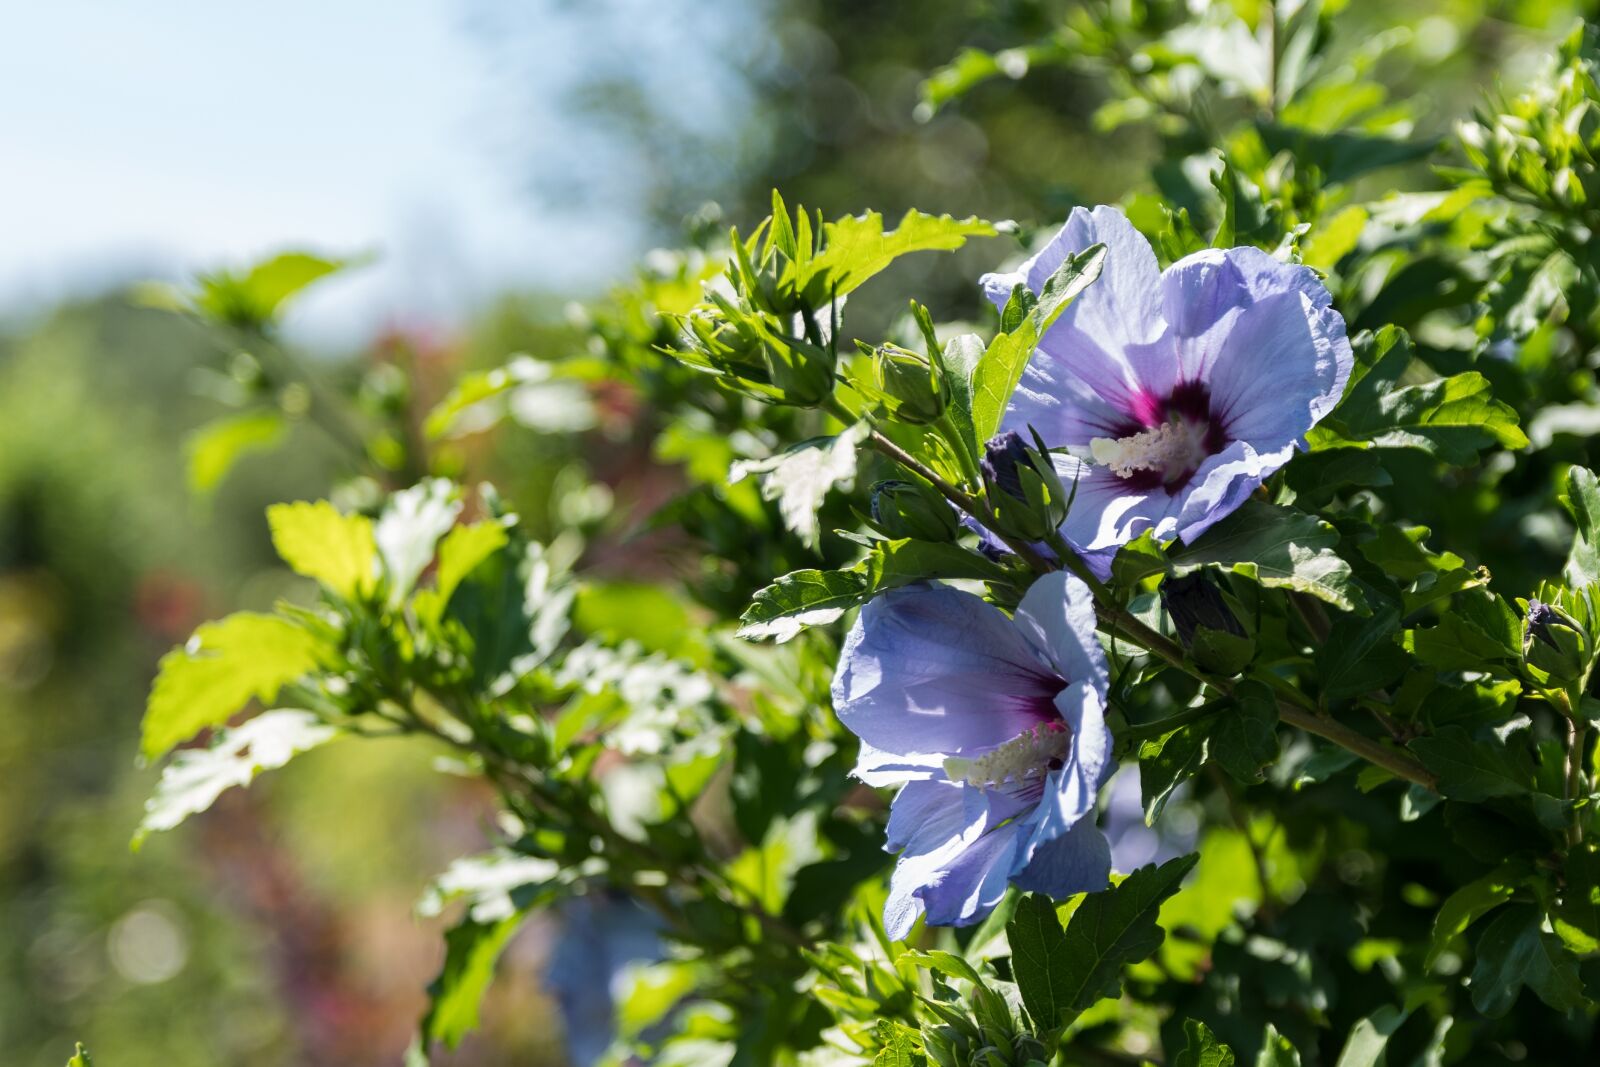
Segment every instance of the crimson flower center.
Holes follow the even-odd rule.
[[[1134,395],[1131,416],[1114,435],[1090,440],[1090,458],[1135,489],[1148,490],[1162,488],[1170,492],[1181,489],[1209,457],[1221,451],[1230,439],[1222,421],[1211,410],[1209,389],[1201,382],[1182,382],[1165,399],[1142,392]]]

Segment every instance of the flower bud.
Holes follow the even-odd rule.
[[[1581,679],[1588,666],[1590,643],[1580,624],[1559,609],[1537,600],[1529,600],[1523,634],[1523,656],[1527,664],[1547,674],[1554,683],[1566,685]]]
[[[990,505],[1003,528],[1000,532],[1032,542],[1040,540],[1057,529],[1066,516],[1069,492],[1062,484],[1047,451],[1036,438],[1036,448],[1030,449],[1014,431],[1004,431],[985,444],[985,454],[980,463]]]
[[[885,344],[874,350],[873,363],[876,384],[893,414],[902,421],[918,424],[930,423],[942,416],[949,399],[949,382],[938,363],[919,354],[893,345]]]
[[[1216,585],[1200,571],[1189,575],[1165,579],[1160,590],[1161,603],[1171,619],[1181,641],[1197,665],[1211,673],[1228,676],[1239,673],[1251,660],[1255,651],[1255,641],[1247,634]]]
[[[912,538],[925,541],[942,542],[954,540],[960,531],[959,518],[953,507],[932,489],[906,481],[885,481],[874,486],[871,498],[871,518],[884,534],[892,538]]]
[[[1024,499],[1018,470],[1019,464],[1028,463],[1028,451],[1020,436],[1013,431],[1005,431],[991,438],[985,445],[985,457],[979,462],[986,484],[1019,499]]]

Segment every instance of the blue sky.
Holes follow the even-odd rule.
[[[517,162],[568,137],[556,98],[586,61],[589,37],[561,14],[563,3],[486,0],[222,0],[53,0],[6,5],[0,17],[0,314],[12,314],[129,277],[168,276],[297,246],[335,253],[375,250],[378,264],[310,299],[297,315],[301,331],[347,342],[388,321],[450,322],[483,296],[510,285],[544,282],[576,289],[614,275],[640,250],[641,230],[625,210],[581,215],[541,208]],[[652,50],[671,56],[674,21],[657,4],[639,3],[627,20],[648,23]],[[517,32],[515,46],[496,37],[507,20]]]

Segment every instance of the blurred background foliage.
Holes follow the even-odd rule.
[[[492,478],[535,538],[584,529],[587,566],[627,608],[595,608],[597,618],[629,618],[644,644],[695,657],[695,607],[625,583],[679,574],[719,611],[738,611],[752,589],[797,560],[703,559],[692,538],[717,545],[721,512],[695,503],[696,462],[727,470],[714,410],[696,438],[680,425],[667,437],[638,402],[637,377],[660,371],[625,359],[649,319],[632,288],[584,319],[566,301],[604,294],[510,292],[468,321],[393,331],[356,350],[313,353],[315,374],[359,389],[369,415],[397,428],[385,454],[363,457],[294,403],[282,404],[287,447],[250,459],[212,493],[190,437],[244,390],[271,387],[270,373],[180,317],[146,307],[131,287],[32,310],[0,325],[0,1043],[21,1067],[59,1064],[77,1036],[119,1067],[395,1064],[440,962],[438,929],[412,914],[417,890],[455,856],[480,846],[494,805],[479,784],[433,774],[403,740],[311,754],[255,789],[229,795],[187,834],[157,837],[136,857],[126,847],[155,772],[131,765],[143,700],[157,658],[201,621],[238,607],[265,607],[298,581],[274,559],[261,513],[267,502],[320,496],[334,477],[364,465],[402,486],[423,466],[421,418],[464,371],[500,366],[515,351],[566,361],[583,399],[531,390],[494,431],[455,437],[424,463],[468,482]],[[1228,125],[1229,101],[1169,95],[1170,108],[1143,112],[1125,106],[1127,81],[1148,77],[1093,33],[1116,20],[1155,36],[1183,10],[1164,2],[719,2],[695,7],[706,28],[705,78],[691,86],[667,85],[623,48],[631,5],[546,2],[481,23],[487,54],[536,63],[542,30],[559,19],[596,49],[570,94],[572,141],[505,164],[555,209],[633,205],[663,244],[688,244],[765,215],[772,186],[830,217],[874,208],[893,218],[908,207],[1048,226],[1074,205],[1173,191],[1144,184],[1158,162],[1202,150]],[[1549,53],[1578,6],[1549,0],[1351,0],[1334,17],[1343,42],[1392,44],[1347,91],[1382,83],[1414,140],[1440,138],[1498,81],[1516,86]],[[598,963],[570,939],[605,916],[536,923],[509,953],[480,1030],[442,1063],[560,1064],[593,1048],[593,1033],[562,1034],[558,1000],[582,1020],[583,966]],[[991,246],[897,264],[894,279],[852,297],[852,324],[866,337],[890,326],[901,305],[873,294],[912,291],[950,316],[980,311],[974,277],[1000,254]],[[652,253],[646,274],[696,297],[700,261]],[[1384,176],[1404,189],[1436,187],[1426,163]],[[764,511],[750,486],[728,503],[752,521]],[[1560,546],[1526,562],[1528,576],[1551,570]],[[660,530],[661,508],[688,533]],[[711,123],[696,93],[715,96]]]

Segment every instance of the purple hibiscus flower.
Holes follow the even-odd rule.
[[[1001,900],[1009,883],[1057,897],[1105,887],[1110,867],[1109,845],[1095,823],[1096,795],[1114,768],[1104,716],[1108,677],[1105,655],[1097,639],[1092,594],[1080,580],[1058,571],[1032,585],[1012,618],[972,594],[941,585],[917,585],[889,592],[867,604],[847,637],[833,685],[833,703],[841,721],[863,741],[855,775],[872,786],[906,782],[892,804],[886,848],[900,852],[883,918],[891,938],[903,938],[923,913],[933,925],[965,925],[978,921]]]
[[[990,298],[1002,307],[1017,283],[1037,292],[1068,255],[1102,242],[1108,250],[1102,274],[1060,317],[1037,346],[1001,423],[1006,430],[1036,429],[1049,448],[1068,450],[1055,461],[1065,483],[1077,482],[1076,497],[1060,533],[1103,576],[1116,549],[1149,529],[1158,538],[1191,541],[1239,506],[1264,479],[1287,463],[1309,429],[1332,409],[1342,394],[1353,364],[1345,324],[1315,273],[1248,247],[1196,252],[1160,273],[1152,248],[1119,210],[1101,205],[1090,211],[1078,207],[1050,243],[1014,273],[985,275],[981,283]]]

